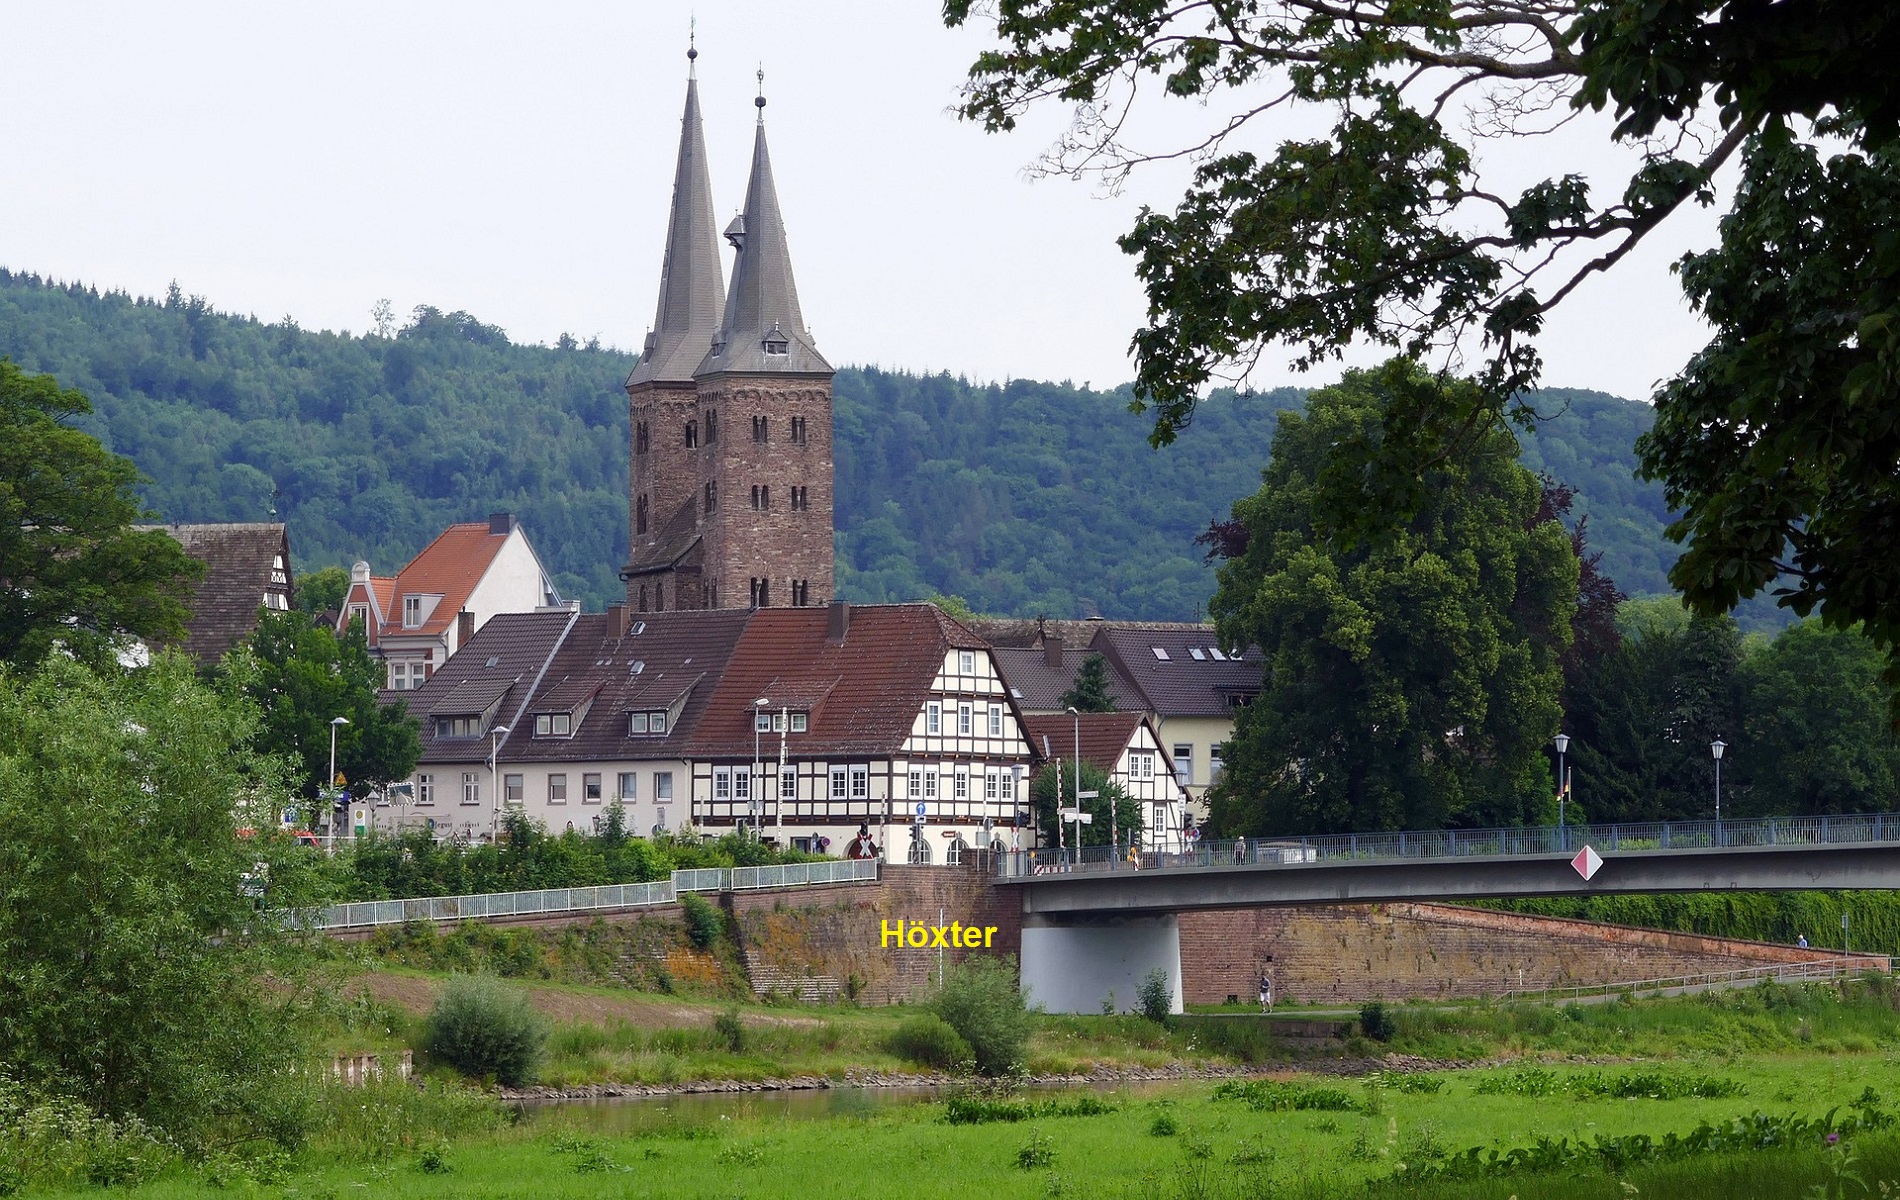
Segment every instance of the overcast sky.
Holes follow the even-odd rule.
[[[987,135],[946,112],[982,37],[943,29],[934,0],[732,0],[545,3],[101,4],[0,0],[0,265],[156,295],[172,280],[223,309],[362,332],[376,300],[470,311],[521,341],[551,342],[563,331],[636,349],[652,319],[685,77],[688,19],[696,10],[702,99],[720,221],[742,204],[757,70],[763,61],[769,135],[806,318],[831,362],[1112,385],[1132,376],[1126,348],[1144,310],[1130,261],[1114,245],[1142,203],[1172,207],[1184,176],[1156,169],[1113,198],[1086,182],[1028,178],[1024,170],[1066,119],[1054,110],[1011,136]],[[1642,397],[1705,340],[1665,267],[1686,248],[1711,240],[1714,220],[1698,213],[1574,298],[1544,338],[1549,382]],[[1494,147],[1525,180],[1546,173],[1547,147]],[[1325,383],[1334,372],[1295,376],[1282,357],[1263,368],[1255,383]],[[1176,117],[1161,113],[1151,130],[1165,139]]]

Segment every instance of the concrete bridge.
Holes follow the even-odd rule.
[[[1278,905],[1641,893],[1900,888],[1900,816],[1882,815],[1485,831],[1439,831],[1224,843],[1177,855],[1144,855],[1139,869],[1094,847],[1090,856],[1052,863],[1015,855],[1002,864],[997,883],[1019,893],[1024,919],[1021,962],[1024,985],[1052,1011],[1090,1011],[1109,990],[1129,996],[1154,967],[1166,971],[1181,996],[1178,912]]]

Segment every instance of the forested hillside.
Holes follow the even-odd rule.
[[[468,314],[421,309],[393,336],[320,332],[219,313],[198,297],[139,298],[0,270],[0,353],[89,394],[96,407],[85,426],[149,475],[149,504],[167,521],[263,520],[274,509],[289,525],[299,570],[367,558],[380,572],[394,570],[446,524],[506,509],[519,514],[566,592],[597,606],[620,592],[615,572],[626,556],[627,414],[622,386],[634,358],[596,345],[522,346]],[[1299,390],[1215,398],[1173,448],[1155,452],[1144,441],[1150,423],[1126,411],[1127,394],[1031,381],[979,386],[953,378],[845,368],[836,379],[839,593],[866,602],[954,592],[983,612],[1192,620],[1202,612],[1213,581],[1193,537],[1255,487],[1279,410],[1301,402]],[[1525,462],[1574,486],[1607,569],[1632,595],[1664,591],[1672,549],[1660,536],[1664,513],[1658,487],[1633,480],[1631,445],[1651,417],[1648,407],[1592,392],[1549,392],[1539,405],[1552,418],[1526,439]]]

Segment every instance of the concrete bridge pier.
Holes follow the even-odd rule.
[[[1025,915],[1022,933],[1020,966],[1021,982],[1032,1006],[1039,1004],[1052,1013],[1099,1013],[1112,990],[1116,1012],[1132,1011],[1137,1005],[1140,986],[1152,969],[1161,968],[1168,974],[1174,1013],[1184,1012],[1179,923],[1173,913],[1133,915],[1066,914],[1056,917]]]

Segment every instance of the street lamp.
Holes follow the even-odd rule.
[[[506,726],[491,727],[491,752],[489,760],[491,771],[491,794],[493,798],[494,817],[491,818],[491,835],[498,839],[499,821],[503,798],[499,783],[498,768],[498,750],[500,738],[511,732],[510,727]]]
[[[1721,761],[1727,745],[1718,738],[1709,745],[1715,764],[1715,819],[1718,825],[1721,819]]]
[[[757,791],[760,769],[760,718],[765,712],[769,703],[768,698],[760,698],[753,701],[754,753],[751,776],[748,786],[748,804],[756,837],[761,822],[759,821],[760,805]]]
[[[334,799],[330,792],[335,788],[336,770],[336,747],[339,727],[351,723],[347,717],[337,716],[330,723],[330,742],[329,771],[324,787],[320,792],[330,806],[328,813],[330,819],[327,823],[334,829]]]
[[[1565,805],[1568,793],[1568,782],[1565,770],[1565,757],[1571,740],[1568,735],[1559,732],[1554,739],[1554,745],[1559,757],[1558,787],[1560,839],[1565,828]],[[1567,840],[1563,843],[1567,850]]]

